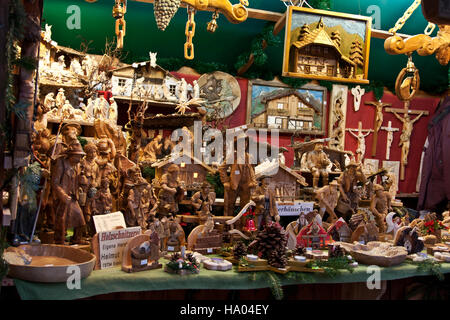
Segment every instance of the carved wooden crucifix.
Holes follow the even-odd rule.
[[[383,107],[392,106],[392,104],[388,103],[384,103],[381,100],[377,101],[368,101],[364,103],[367,105],[376,107],[376,111],[374,119],[374,130],[372,148],[372,156],[376,156],[377,140],[378,132],[380,129],[382,125],[383,121]]]
[[[414,123],[420,119],[423,115],[427,115],[430,113],[425,110],[409,110],[409,101],[405,101],[405,106],[403,109],[387,108],[386,109],[387,112],[391,112],[403,123],[402,132],[400,137],[400,141],[399,145],[402,149],[401,156],[400,177],[401,181],[405,179],[405,168],[407,164],[408,154],[409,156],[410,140]],[[419,115],[413,119],[410,118],[410,114]],[[403,113],[403,116],[398,115]]]
[[[375,130],[369,129],[362,129],[362,123],[360,120],[358,123],[358,129],[349,128],[345,129],[353,136],[358,140],[358,146],[356,151],[357,157],[357,162],[362,163],[363,158],[364,158],[366,146],[365,143],[365,139],[370,133],[374,131]]]
[[[399,131],[399,128],[396,128],[392,127],[392,121],[388,121],[388,126],[386,127],[381,127],[381,129],[387,131],[387,135],[386,152],[386,160],[389,160],[390,158],[390,150],[393,140],[393,138],[394,132]]]

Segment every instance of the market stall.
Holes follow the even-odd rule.
[[[1,70],[0,121],[3,129],[0,179],[3,193],[0,242],[0,278],[6,277],[4,283],[15,287],[21,299],[77,299],[124,293],[182,290],[246,290],[270,288],[276,299],[282,298],[283,286],[349,284],[370,287],[371,272],[384,289],[365,298],[381,298],[396,280],[434,276],[447,282],[450,269],[448,140],[449,98],[449,23],[446,1],[399,1],[385,8],[382,0],[346,1],[299,1],[157,0],[44,1],[10,0],[0,4],[0,21],[9,31],[0,35],[0,46],[5,47]]]

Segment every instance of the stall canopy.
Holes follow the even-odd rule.
[[[61,45],[79,49],[82,42],[89,42],[89,53],[103,53],[106,38],[111,40],[115,38],[112,11],[114,0],[99,0],[95,2],[66,0],[44,0],[43,26],[47,24],[52,25],[53,39]],[[158,52],[158,58],[172,58],[183,59],[183,46],[186,40],[185,27],[187,16],[186,8],[180,8],[164,32],[157,29],[153,12],[153,5],[150,0],[128,0],[128,11],[125,17],[127,25],[124,47],[127,62],[148,60],[148,51]],[[218,30],[214,33],[209,33],[206,29],[206,25],[211,20],[212,12],[196,12],[195,19],[197,25],[194,39],[195,51],[195,61],[218,63],[227,66],[227,71],[233,73],[238,56],[249,50],[254,37],[260,33],[268,22],[263,20],[251,18],[240,24],[232,24],[221,14],[218,20]],[[331,10],[374,17],[374,27],[388,31],[411,4],[412,0],[331,0]],[[371,38],[369,80],[380,81],[388,85],[393,83],[398,73],[406,64],[406,57],[401,55],[395,56],[388,55],[383,49],[384,39]],[[441,66],[434,56],[421,57],[414,53],[414,62],[419,69],[422,81],[422,89],[431,92],[448,85],[448,66]],[[404,34],[412,35],[423,33],[427,23],[419,7],[412,15],[400,32]],[[283,47],[281,43],[278,47],[269,47],[266,51],[268,58],[267,68],[275,75],[281,74]],[[282,13],[286,11],[286,5],[280,0],[250,0],[250,8]],[[73,14],[79,9],[80,16],[79,24],[73,22]],[[284,42],[284,28],[279,35]],[[437,27],[432,35],[436,35]],[[238,0],[232,0],[233,4]]]

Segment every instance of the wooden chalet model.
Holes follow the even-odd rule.
[[[302,28],[298,40],[292,43],[290,56],[293,60],[290,64],[292,70],[288,71],[302,74],[332,77],[352,78],[354,76],[356,65],[351,59],[343,54],[340,48],[341,44],[339,34],[334,34],[331,38],[325,30],[325,25],[321,17],[318,24],[314,30],[310,30],[310,28],[306,23]]]
[[[112,73],[112,92],[114,99],[136,102],[147,101],[154,105],[174,107],[180,102],[187,99],[188,86],[184,79],[180,79],[174,76],[158,65],[152,60],[125,66],[115,69]]]
[[[189,155],[184,155],[190,160],[189,163],[181,161],[180,156],[173,159],[169,156],[154,163],[152,165],[155,169],[155,179],[159,180],[166,171],[171,164],[176,163],[178,164],[180,170],[179,173],[179,181],[183,181],[187,190],[196,190],[200,189],[202,182],[206,180],[207,173],[215,174],[215,170],[201,161]]]
[[[320,114],[322,109],[321,102],[316,100],[312,95],[308,95],[308,93],[302,93],[294,89],[288,90],[277,90],[265,96],[261,99],[261,102],[266,105],[266,109],[259,114],[254,116],[252,122],[257,127],[276,129],[299,130],[313,131],[321,129],[314,127],[314,117],[315,113]]]
[[[279,162],[277,171],[274,175],[270,175],[271,169],[274,167],[270,166],[266,166],[264,163],[255,168],[255,175],[258,180],[261,177],[266,175],[271,177],[269,185],[269,189],[274,190],[275,194],[275,198],[280,201],[293,201],[300,197],[300,192],[301,186],[307,186],[304,177],[294,171],[283,164]]]

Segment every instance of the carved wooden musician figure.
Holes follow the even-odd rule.
[[[80,161],[85,154],[79,142],[70,145],[65,154],[57,159],[52,176],[52,186],[54,193],[54,201],[56,212],[55,239],[56,244],[65,244],[66,228],[74,227],[74,234],[72,242],[76,244],[82,244],[82,233],[85,222],[81,208],[78,202],[79,184],[80,174],[81,176]]]
[[[202,184],[201,191],[196,192],[192,197],[191,200],[192,205],[196,211],[199,218],[199,224],[204,224],[212,210],[212,207],[215,201],[216,196],[215,192],[211,190],[211,186],[206,180]]]
[[[313,176],[313,188],[318,188],[319,179],[322,175],[323,182],[323,186],[328,184],[328,175],[327,168],[331,162],[330,161],[327,154],[323,150],[323,142],[319,141],[314,146],[314,150],[307,153],[307,167],[311,172]]]
[[[271,177],[267,176],[263,176],[261,179],[261,183],[259,187],[256,188],[252,196],[252,200],[256,203],[255,213],[257,226],[258,229],[262,229],[265,224],[269,224],[273,221],[279,222],[280,218],[276,204],[274,191],[269,186]]]

